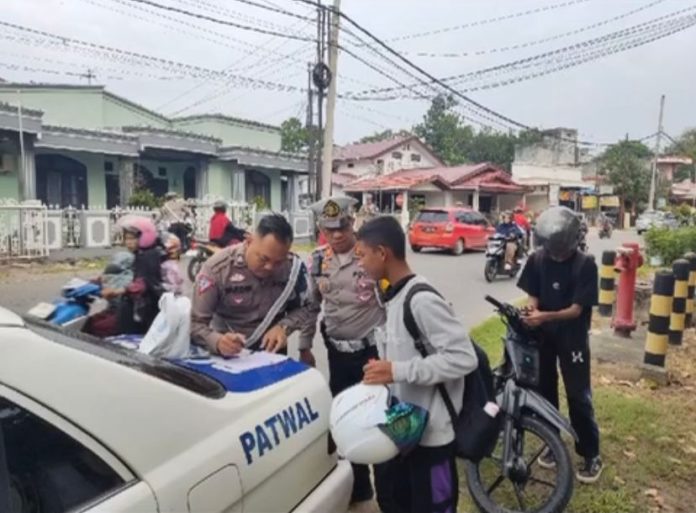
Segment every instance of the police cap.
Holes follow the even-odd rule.
[[[349,220],[353,218],[353,209],[358,200],[352,198],[343,196],[336,196],[321,200],[311,205],[310,207],[320,227],[328,229],[338,229],[346,225]]]

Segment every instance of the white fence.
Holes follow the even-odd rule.
[[[88,209],[71,207],[63,208],[42,205],[38,201],[18,203],[12,200],[0,200],[0,260],[46,257],[49,251],[71,248],[106,248],[122,244],[122,232],[116,228],[118,222],[124,215],[138,215],[157,219],[159,211],[142,208],[117,208],[110,210],[98,207]],[[200,240],[207,240],[210,219],[213,213],[213,203],[220,198],[206,198],[189,201],[192,213],[190,220],[194,226],[194,237]],[[257,212],[254,204],[228,202],[228,214],[236,226],[249,230],[253,229],[261,218],[270,212]],[[306,239],[312,236],[313,217],[309,211],[282,212],[293,228],[296,239]]]

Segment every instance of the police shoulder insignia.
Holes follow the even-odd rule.
[[[212,288],[214,284],[213,280],[204,274],[199,274],[197,281],[196,287],[199,295],[203,294]]]
[[[341,210],[337,202],[332,200],[328,200],[324,206],[323,211],[323,215],[330,218],[334,218],[339,216]]]

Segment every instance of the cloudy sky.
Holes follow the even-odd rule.
[[[576,127],[585,141],[611,142],[628,134],[637,138],[655,133],[660,94],[666,94],[665,131],[675,136],[696,124],[694,49],[696,44],[696,0],[343,0],[341,8],[348,15],[435,77],[464,76],[447,83],[483,105],[523,125],[547,128],[557,126]],[[13,81],[88,83],[81,75],[93,69],[95,83],[105,84],[111,91],[172,116],[214,111],[274,124],[296,115],[305,118],[307,65],[314,57],[316,28],[314,22],[273,12],[238,0],[150,0],[155,3],[295,38],[290,39],[203,20],[130,0],[3,0],[0,15],[0,78]],[[374,51],[357,40],[355,27],[344,24],[353,34],[341,33],[340,44],[371,67],[342,51],[339,60],[338,92],[345,97],[363,96],[362,100],[340,99],[337,106],[336,142],[344,143],[385,128],[409,128],[421,119],[437,86],[406,89],[423,77],[414,72],[401,70],[385,60],[385,50]],[[304,19],[316,16],[313,7],[293,0],[254,0],[259,4],[290,11]],[[503,129],[511,124],[487,113],[486,118],[463,108],[461,112],[473,122]],[[401,88],[390,92],[359,93],[393,87]],[[289,90],[270,90],[281,83]]]

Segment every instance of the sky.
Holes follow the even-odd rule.
[[[382,0],[342,0],[340,10],[427,72],[437,77],[460,75],[555,51],[541,67],[506,70],[495,76],[451,85],[458,90],[512,78],[514,82],[496,88],[466,91],[467,97],[523,125],[541,128],[564,126],[578,129],[582,140],[610,143],[627,135],[636,139],[656,133],[660,95],[666,95],[664,130],[674,137],[696,124],[696,104],[693,93],[696,76],[693,55],[696,45],[696,19],[668,17],[677,11],[696,17],[696,0]],[[98,84],[147,107],[171,115],[217,112],[277,125],[292,115],[305,119],[307,66],[316,56],[315,43],[254,32],[191,17],[126,0],[3,0],[0,22],[158,58],[146,63],[129,55],[100,52],[54,41],[46,36],[0,25],[0,77],[6,80],[87,84],[86,72],[91,69]],[[337,100],[335,140],[340,145],[384,129],[408,129],[421,120],[437,87],[424,87],[415,98],[398,97],[387,101]],[[151,0],[157,3],[301,39],[315,39],[316,29],[314,22],[280,14],[237,0]],[[346,32],[341,32],[339,44],[380,70],[381,74],[343,51],[339,54],[337,88],[342,96],[370,89],[396,86],[394,80],[409,85],[417,81],[386,60]],[[564,65],[570,50],[557,51],[590,39],[605,38],[603,47],[619,48],[658,17],[673,34],[649,43],[599,58],[586,54],[588,62],[522,81],[518,78]],[[254,0],[258,4],[278,7],[304,17],[315,17],[314,7],[292,0]],[[509,123],[469,115],[463,100],[461,111],[472,122],[504,129]],[[229,72],[238,78],[202,77],[200,68]],[[623,39],[615,39],[615,32],[639,25]],[[268,83],[288,85],[290,90],[270,90]],[[239,76],[254,78],[253,88]]]

